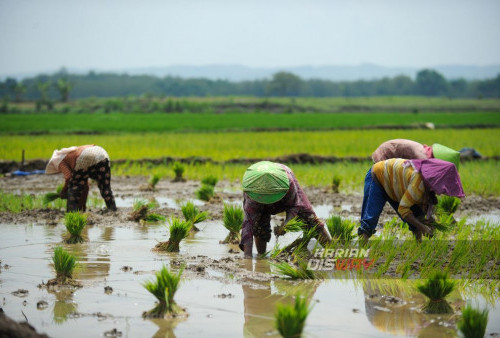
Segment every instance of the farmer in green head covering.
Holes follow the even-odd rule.
[[[309,227],[317,230],[316,238],[323,245],[330,242],[331,238],[323,223],[317,217],[307,197],[297,181],[291,169],[282,164],[266,161],[261,161],[250,166],[246,171],[243,178],[244,204],[244,219],[240,247],[244,252],[246,256],[252,256],[254,238],[258,254],[265,253],[267,244],[271,237],[271,216],[282,212],[286,212],[285,224],[296,216]]]
[[[431,146],[429,146],[411,140],[403,139],[393,139],[383,143],[373,152],[372,157],[374,163],[375,163],[393,158],[412,159],[426,159],[435,158],[454,163],[458,170],[459,167],[460,159],[460,153],[443,145],[436,143]]]

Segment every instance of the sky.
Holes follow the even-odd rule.
[[[496,0],[218,0],[80,0],[0,0],[0,74],[13,74],[44,71],[54,71],[64,66],[70,69],[113,70],[131,68],[188,65],[230,64],[264,68],[279,67],[335,65],[354,65],[369,63],[391,67],[429,67],[448,64],[485,65],[500,64],[500,1]]]

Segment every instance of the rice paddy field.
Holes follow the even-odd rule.
[[[470,331],[488,336],[500,335],[500,250],[500,100],[454,100],[438,98],[397,97],[344,99],[235,98],[91,99],[55,105],[54,112],[34,112],[32,102],[14,105],[16,113],[0,115],[0,159],[3,164],[21,160],[23,149],[26,165],[44,165],[54,150],[73,145],[96,144],[105,148],[111,157],[112,187],[118,210],[108,213],[94,181],[91,185],[85,216],[69,226],[65,200],[45,201],[44,194],[54,192],[63,179],[60,175],[16,176],[5,170],[0,180],[0,292],[2,312],[16,322],[28,321],[36,331],[54,337],[81,336],[132,337],[139,336],[170,337],[200,336],[249,337],[301,335],[305,337],[332,336],[359,337],[414,336],[456,337]],[[364,178],[371,164],[370,155],[380,143],[393,138],[405,138],[428,144],[440,143],[458,150],[465,147],[476,149],[484,158],[462,161],[459,171],[466,195],[455,210],[436,214],[443,227],[419,244],[389,206],[384,209],[376,235],[365,244],[357,238]],[[241,177],[250,163],[264,159],[284,162],[294,171],[316,212],[332,234],[345,233],[323,251],[314,238],[306,245],[292,246],[308,235],[298,228],[279,237],[272,236],[265,255],[246,259],[236,244],[220,243],[228,236],[226,206],[242,207]],[[206,213],[196,225],[199,231],[182,234],[171,226],[185,220],[184,206],[191,200],[191,209]],[[164,252],[158,244],[179,241],[179,252]],[[176,104],[187,111],[164,113],[162,106]],[[198,192],[208,184],[214,184],[213,195],[205,196]],[[282,224],[284,213],[271,217],[272,228]],[[131,110],[152,106],[161,111],[140,112]],[[149,222],[146,213],[161,216]],[[72,236],[80,238],[76,243],[69,243]],[[106,104],[115,108],[101,111]],[[486,321],[477,319],[486,312]]]

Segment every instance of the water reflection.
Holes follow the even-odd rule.
[[[243,330],[244,336],[257,337],[276,335],[277,333],[274,327],[274,315],[277,303],[293,303],[293,296],[299,292],[310,302],[320,283],[313,281],[309,282],[305,281],[295,284],[289,281],[278,280],[271,282],[260,282],[256,281],[254,285],[242,285],[244,300],[244,316],[245,320]],[[269,263],[265,260],[257,260],[254,262],[249,259],[244,262],[246,270],[261,273],[269,273],[271,272]]]
[[[54,294],[56,299],[53,306],[52,310],[53,314],[53,319],[54,323],[60,325],[66,322],[70,315],[77,312],[78,306],[72,298],[73,296],[73,290],[68,290],[62,289],[60,290],[48,290],[49,293]]]
[[[149,320],[159,327],[158,328],[157,332],[151,337],[156,338],[164,338],[166,337],[171,338],[175,338],[176,336],[174,332],[174,330],[180,322],[181,322],[187,319],[185,318],[181,319],[172,319],[168,320],[160,319],[149,319]]]
[[[454,314],[444,315],[433,315],[422,313],[421,308],[427,301],[426,297],[419,293],[416,289],[415,283],[387,280],[380,281],[376,280],[367,280],[362,282],[365,299],[365,312],[368,320],[378,331],[395,335],[426,337],[455,336],[455,323],[456,317]],[[461,297],[459,292],[455,291],[447,297],[447,299],[455,311],[461,308],[465,303]]]

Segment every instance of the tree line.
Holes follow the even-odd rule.
[[[418,72],[415,79],[402,75],[394,77],[371,80],[345,81],[333,81],[317,79],[303,79],[294,74],[286,72],[275,73],[271,79],[235,82],[200,78],[190,79],[169,76],[162,78],[145,75],[134,75],[90,72],[84,75],[72,74],[63,69],[51,75],[40,75],[20,81],[9,77],[0,83],[0,96],[5,101],[36,101],[37,105],[50,107],[55,100],[65,102],[69,100],[93,97],[119,97],[147,95],[184,97],[195,96],[244,96],[267,97],[356,97],[379,96],[405,96],[409,95],[436,96],[455,98],[500,98],[500,73],[494,79],[470,81],[463,79],[448,80],[440,73],[431,69],[425,69]]]

